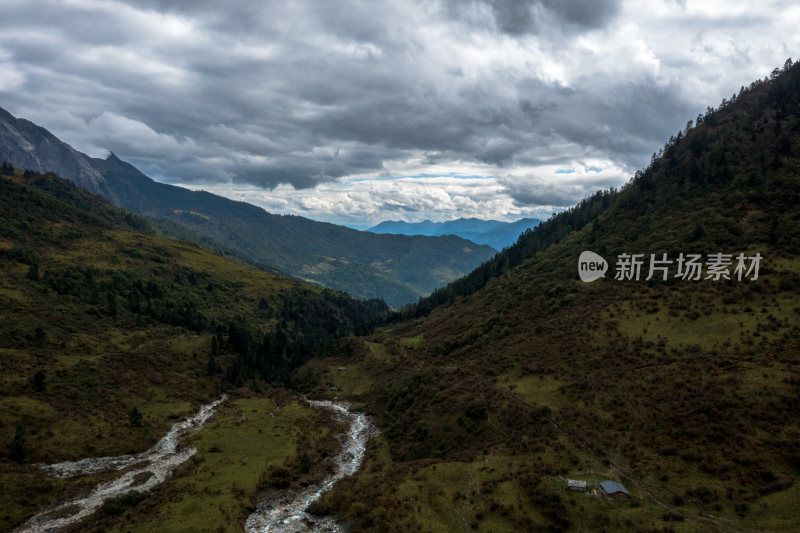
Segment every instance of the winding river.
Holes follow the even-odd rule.
[[[47,507],[14,531],[18,533],[44,533],[59,530],[76,523],[94,513],[108,500],[122,495],[130,491],[145,492],[162,483],[172,472],[175,468],[197,452],[194,447],[179,449],[178,442],[183,435],[198,429],[211,417],[215,410],[228,396],[224,395],[212,403],[202,406],[196,414],[173,425],[166,435],[148,450],[140,454],[111,457],[89,458],[78,461],[39,466],[50,475],[63,478],[132,468],[117,478],[99,485],[88,495]]]
[[[262,502],[254,513],[249,516],[245,523],[245,532],[250,533],[289,533],[313,531],[320,533],[339,533],[343,531],[342,527],[329,517],[315,517],[306,512],[307,507],[324,493],[332,488],[337,481],[356,472],[362,463],[368,440],[379,432],[367,416],[361,413],[353,413],[348,410],[347,404],[328,401],[306,401],[312,407],[331,410],[338,419],[349,423],[348,431],[343,435],[344,441],[342,449],[335,459],[335,465],[333,473],[318,485],[306,488],[301,491],[285,494],[276,499]]]
[[[178,443],[181,437],[200,428],[213,414],[215,410],[228,396],[224,395],[215,401],[201,407],[195,415],[173,425],[169,432],[150,449],[139,454],[84,459],[77,461],[38,466],[52,476],[63,478],[127,469],[122,475],[108,482],[96,486],[89,495],[46,507],[17,529],[14,533],[45,533],[61,530],[82,520],[97,511],[106,501],[132,491],[147,492],[167,479],[175,468],[197,452],[193,447],[180,449]],[[321,533],[339,533],[344,530],[331,517],[314,517],[306,512],[307,507],[341,479],[354,473],[360,468],[366,448],[367,441],[379,432],[366,415],[349,411],[345,403],[306,400],[311,407],[331,410],[336,418],[349,424],[348,430],[343,436],[343,446],[336,458],[333,473],[319,484],[296,492],[286,493],[276,499],[262,502],[245,523],[246,533],[284,533],[314,531]]]

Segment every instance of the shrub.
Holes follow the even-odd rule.
[[[11,445],[11,450],[10,457],[13,461],[20,462],[26,462],[28,454],[26,430],[25,432],[25,426],[19,425],[16,428],[15,435]]]
[[[141,427],[143,419],[143,416],[139,410],[135,406],[128,412],[128,417],[130,425],[134,427]]]

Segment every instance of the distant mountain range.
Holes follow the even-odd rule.
[[[494,220],[485,220],[474,218],[460,218],[455,220],[442,222],[434,222],[427,220],[415,223],[410,223],[402,221],[384,221],[368,229],[367,231],[380,234],[395,234],[432,236],[455,235],[479,244],[489,245],[498,251],[515,243],[521,233],[540,224],[542,220],[531,218],[525,218],[512,222],[505,222]]]
[[[0,159],[20,168],[41,172],[53,172],[87,190],[104,196],[115,204],[156,220],[160,229],[168,234],[218,249],[261,267],[275,269],[303,280],[346,292],[357,298],[383,298],[389,305],[398,306],[412,302],[470,271],[494,255],[495,249],[454,236],[438,237],[395,235],[379,235],[295,216],[273,215],[258,207],[201,191],[195,191],[154,181],[133,166],[112,154],[106,159],[92,158],[74,149],[43,128],[29,121],[16,118],[0,107]]]

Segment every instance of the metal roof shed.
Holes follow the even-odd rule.
[[[607,497],[615,499],[626,499],[630,497],[628,491],[619,482],[608,480],[600,483],[600,487],[606,495]]]

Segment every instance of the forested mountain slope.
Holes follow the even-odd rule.
[[[283,385],[290,371],[324,349],[326,342],[338,336],[363,332],[389,311],[381,300],[357,301],[339,293],[232,263],[216,253],[189,243],[156,235],[146,221],[55,176],[2,167],[0,177],[0,353],[3,368],[0,391],[0,530],[9,530],[44,504],[84,487],[85,481],[52,480],[31,464],[143,451],[159,439],[173,422],[226,390],[245,397]],[[267,464],[249,469],[253,487]],[[242,512],[252,503],[241,494],[236,507]],[[262,398],[250,400],[254,405],[270,404]],[[272,444],[265,436],[260,438],[267,448]]]
[[[341,385],[343,394],[375,414],[383,433],[361,474],[338,487],[319,507],[353,519],[364,531],[378,523],[383,531],[474,529],[478,531],[544,530],[613,531],[786,531],[796,529],[800,492],[800,299],[800,64],[788,64],[688,124],[621,191],[594,197],[532,230],[492,263],[440,292],[442,303],[423,310],[430,315],[390,325],[371,337],[342,341],[338,358],[311,362],[295,374],[297,384],[322,395],[330,384]],[[631,501],[614,502],[565,490],[565,477],[589,481],[590,489],[605,478],[621,482],[631,493]],[[579,255],[589,249],[609,261],[606,277],[587,284],[578,278]],[[701,278],[678,276],[680,255],[699,254]],[[639,280],[621,266],[628,255],[643,254]],[[651,255],[669,261],[666,281],[658,269],[649,281]],[[746,270],[736,270],[740,253]]]
[[[134,167],[111,154],[105,159],[91,158],[75,150],[43,128],[0,109],[0,160],[21,168],[43,172],[52,171],[88,190],[102,195],[116,204],[160,221],[163,230],[175,236],[237,255],[252,264],[281,271],[295,277],[341,291],[362,299],[381,298],[394,307],[410,303],[471,270],[494,255],[495,250],[454,236],[438,237],[379,235],[300,217],[275,215],[253,205],[235,201],[202,191],[195,191],[154,181]]]

